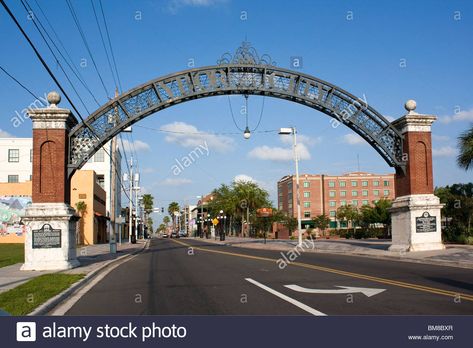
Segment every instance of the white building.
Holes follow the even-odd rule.
[[[20,182],[31,181],[32,177],[32,164],[33,154],[32,147],[33,145],[32,138],[17,138],[12,137],[8,138],[0,138],[0,182]],[[107,216],[112,216],[111,211],[112,194],[113,195],[115,211],[115,216],[119,216],[121,211],[121,187],[120,183],[121,177],[121,154],[117,147],[115,153],[117,166],[116,171],[112,171],[111,160],[109,155],[105,153],[104,148],[112,155],[112,141],[110,141],[93,156],[81,169],[96,171],[98,182],[106,192],[106,206]],[[115,181],[115,190],[112,189],[112,181]],[[111,179],[115,175],[115,180]]]
[[[7,182],[11,183],[31,181],[32,177],[32,138],[0,138],[0,182]]]

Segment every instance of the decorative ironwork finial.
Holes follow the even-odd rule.
[[[218,65],[232,64],[249,65],[270,65],[275,66],[276,64],[271,58],[268,54],[259,55],[254,47],[247,41],[243,41],[240,47],[236,50],[234,55],[232,55],[228,52],[222,55],[222,56],[217,62]]]

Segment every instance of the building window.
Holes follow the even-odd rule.
[[[379,196],[379,190],[373,190],[374,197],[375,196]]]
[[[328,186],[332,188],[335,187],[335,181],[329,181]]]
[[[105,175],[97,175],[97,182],[103,189],[105,184],[104,176]]]
[[[335,207],[336,206],[336,202],[334,201],[329,201],[329,206],[331,207]]]
[[[383,182],[385,187],[388,187],[389,185],[389,181],[386,180]]]
[[[339,181],[339,186],[342,187],[346,187],[346,181]]]
[[[33,158],[33,149],[30,149],[30,162],[32,162]]]
[[[335,210],[331,210],[329,213],[329,214],[331,217],[335,217],[336,215],[336,211]]]
[[[340,197],[345,197],[346,195],[346,191],[340,191]]]
[[[8,152],[8,162],[19,162],[19,149],[9,149]]]
[[[362,190],[362,196],[368,196],[368,190]]]
[[[29,180],[32,181],[32,175],[30,173]]]
[[[310,212],[306,211],[305,213],[304,211],[304,218],[310,218]]]
[[[341,202],[340,200],[340,205],[343,206],[345,206],[347,204],[346,200],[342,200]]]
[[[8,175],[8,183],[18,183],[19,181],[19,176],[17,175]]]
[[[357,185],[357,181],[351,181],[351,185],[352,187],[356,187]]]
[[[329,191],[329,197],[333,197],[332,198],[336,196],[336,191]]]
[[[281,202],[279,205],[279,210],[283,210],[283,205]]]
[[[389,196],[389,190],[384,190],[384,196]]]
[[[379,181],[373,181],[373,186],[379,186]]]
[[[358,191],[354,190],[352,192],[352,196],[354,197],[358,196]]]
[[[362,203],[362,205],[368,205],[369,204],[368,200],[363,200]]]
[[[303,184],[304,189],[305,188],[309,188],[310,186],[310,182],[308,181],[304,181]]]
[[[362,185],[363,187],[367,187],[368,185],[368,181],[362,181]]]
[[[358,207],[358,200],[352,200],[352,205],[356,207],[357,205]]]
[[[304,202],[304,208],[310,208],[310,202]]]
[[[331,228],[337,228],[337,221],[330,221],[329,226]]]
[[[303,194],[304,198],[309,198],[310,196],[310,192],[309,191],[305,191]]]
[[[94,158],[94,162],[104,162],[104,155],[105,153],[103,149],[100,149],[95,153]]]

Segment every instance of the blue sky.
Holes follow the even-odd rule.
[[[290,56],[302,57],[302,71],[328,81],[360,97],[365,95],[370,105],[386,116],[394,119],[404,114],[403,102],[411,98],[417,100],[417,112],[436,115],[440,118],[433,127],[435,185],[471,181],[471,174],[458,169],[455,163],[457,136],[473,122],[472,67],[473,2],[467,1],[267,1],[199,0],[119,1],[103,0],[123,89],[127,90],[154,78],[187,68],[191,59],[196,66],[213,65],[224,52],[233,52],[246,37],[259,52],[269,54],[279,67],[290,68]],[[227,97],[215,97],[188,102],[165,110],[140,121],[132,130],[142,176],[142,188],[154,195],[157,206],[166,206],[171,201],[194,203],[196,195],[208,192],[221,183],[229,183],[238,175],[248,175],[270,191],[272,199],[276,199],[276,181],[293,170],[293,163],[286,154],[291,144],[274,133],[254,133],[250,140],[245,140],[233,123]],[[371,147],[352,134],[351,130],[342,126],[333,129],[326,115],[296,104],[266,97],[259,132],[292,125],[298,128],[304,150],[300,172],[338,174],[358,169],[357,155],[361,170],[388,173],[393,171]],[[57,89],[3,9],[0,14],[1,65],[38,95]],[[101,105],[107,98],[64,1],[38,1]],[[28,120],[16,128],[9,120],[34,99],[0,72],[1,115],[0,136],[31,137],[31,124]],[[114,87],[89,1],[72,0],[108,90],[108,96],[112,96]],[[69,86],[19,3],[9,0],[9,5],[40,50],[84,116],[88,115]],[[196,146],[195,136],[178,136],[158,130],[162,129],[208,132],[209,154],[201,156],[179,175],[173,175],[173,165]],[[262,106],[262,97],[249,97],[249,128],[256,126]],[[230,100],[239,127],[244,127],[245,119],[238,113],[245,100],[242,96],[231,96]],[[98,107],[84,89],[77,87],[90,112]],[[275,161],[274,148],[285,151]],[[37,8],[34,0],[28,0],[32,7]],[[62,107],[69,106],[63,97]],[[84,58],[88,66],[81,67]],[[45,21],[38,11],[39,20]]]

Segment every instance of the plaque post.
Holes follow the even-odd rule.
[[[77,123],[69,109],[58,108],[57,105],[60,101],[60,96],[55,92],[50,92],[48,96],[49,107],[27,111],[33,123],[33,203],[26,209],[22,219],[27,228],[25,239],[25,261],[21,270],[61,270],[73,268],[79,265],[76,255],[76,223],[78,219],[76,212],[69,204],[70,185],[67,175],[68,141],[69,129]]]

